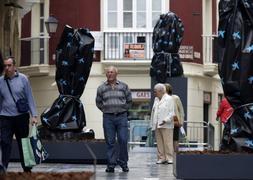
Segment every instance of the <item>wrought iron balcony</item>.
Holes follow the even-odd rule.
[[[104,60],[151,60],[152,56],[153,56],[152,41],[152,32],[105,32],[104,35]]]

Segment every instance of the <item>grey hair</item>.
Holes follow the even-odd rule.
[[[163,93],[167,92],[166,91],[166,88],[164,84],[160,83],[159,83],[155,85],[154,88],[154,89]]]
[[[110,66],[105,70],[107,71],[111,69],[115,70],[115,71],[118,75],[118,69],[114,66]]]

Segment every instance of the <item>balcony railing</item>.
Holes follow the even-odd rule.
[[[217,36],[215,35],[202,35],[203,41],[203,58],[204,72],[206,75],[213,76],[217,74],[218,73],[217,58],[217,54],[214,47],[215,47],[217,40]]]
[[[208,64],[217,63],[217,59],[215,58],[217,58],[214,50],[216,49],[214,47],[217,36],[218,35],[204,35],[202,36],[203,40],[203,62],[204,64]]]
[[[152,32],[105,32],[104,35],[104,59],[107,60],[126,60],[130,59],[149,60],[153,57],[152,40]]]
[[[122,60],[137,59],[141,60],[143,59],[147,60],[151,60],[153,56],[152,41],[152,32],[105,32],[104,35],[104,59],[107,60]],[[215,51],[214,53],[214,43],[216,39],[216,35],[204,35],[202,36],[203,40],[203,64],[210,64],[217,63]],[[129,48],[129,46],[131,46],[134,48]]]

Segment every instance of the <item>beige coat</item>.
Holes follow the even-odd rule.
[[[155,130],[157,128],[167,128],[172,129],[174,126],[173,116],[175,115],[174,105],[174,101],[172,97],[165,93],[160,101],[158,98],[155,98],[151,114],[150,128],[151,126],[152,130]],[[167,122],[163,125],[161,126],[158,124],[161,124],[163,121]]]
[[[184,121],[184,115],[185,117],[184,111],[181,100],[180,99],[177,95],[172,95],[173,98],[175,103],[175,113],[178,119],[180,124],[182,125]]]

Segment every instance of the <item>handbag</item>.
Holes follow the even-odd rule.
[[[24,113],[28,112],[29,108],[29,107],[27,99],[23,98],[18,100],[17,99],[16,106],[18,110],[18,112],[23,113]]]
[[[45,160],[47,159],[49,155],[43,146],[39,137],[36,125],[32,125],[31,132],[30,130],[30,135],[26,138],[22,138],[21,141],[23,154],[25,167],[32,167],[38,164],[40,164]]]
[[[174,123],[174,127],[181,127],[181,125],[180,124],[177,116],[175,116],[173,117]]]
[[[11,90],[9,83],[7,79],[5,79],[9,90],[14,102],[15,102],[17,109],[19,113],[24,113],[28,112],[29,108],[28,102],[26,98],[23,98],[19,99],[16,101]]]

